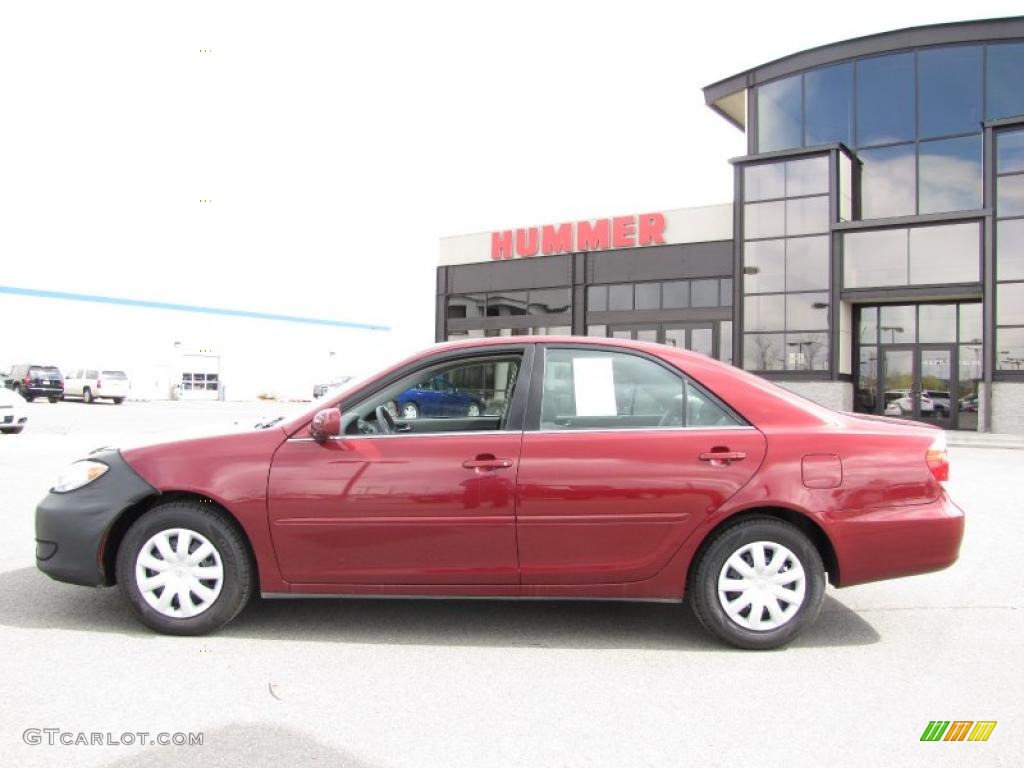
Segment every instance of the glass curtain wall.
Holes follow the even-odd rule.
[[[854,148],[861,163],[861,219],[981,209],[983,202],[983,148],[982,121],[1024,114],[1024,89],[1019,85],[1024,66],[1024,43],[997,43],[931,47],[870,57],[816,69],[761,85],[756,90],[758,153],[840,142]]]
[[[996,369],[1000,371],[1024,372],[1024,128],[996,132],[996,250],[995,265],[996,287]]]
[[[828,318],[830,277],[829,155],[819,156],[749,165],[743,169],[743,265],[744,325],[743,368],[756,371],[823,371],[829,368]]]

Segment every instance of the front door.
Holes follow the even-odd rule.
[[[414,373],[356,403],[344,403],[345,411],[360,416],[346,435],[320,443],[300,434],[285,442],[274,455],[268,485],[269,528],[283,577],[293,584],[463,585],[512,584],[519,583],[515,522],[515,482],[522,440],[521,424],[514,429],[507,420],[523,355],[505,353],[461,360]],[[450,395],[460,395],[462,407],[457,417],[418,408],[412,417],[399,407],[427,382],[443,377]],[[382,412],[399,413],[394,428],[389,428]]]
[[[907,418],[929,422],[945,428],[953,428],[957,404],[956,369],[956,348],[951,345],[888,345],[881,347],[880,402],[885,416]]]

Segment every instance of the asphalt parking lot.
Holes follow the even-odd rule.
[[[703,634],[686,608],[662,604],[367,600],[255,601],[219,634],[202,639],[157,636],[137,624],[116,592],[54,583],[34,568],[33,507],[65,464],[93,448],[185,428],[214,429],[275,414],[276,404],[127,403],[123,405],[30,403],[28,427],[22,435],[0,437],[0,637],[3,695],[0,741],[4,765],[165,766],[199,763],[214,766],[625,766],[804,765],[1017,766],[1024,751],[1022,576],[1018,560],[1024,540],[1024,520],[1019,487],[1024,451],[953,447],[950,494],[968,512],[967,533],[959,564],[939,573],[839,590],[830,589],[818,623],[781,652],[757,653],[729,650]],[[203,732],[203,746],[28,745],[22,735],[29,728],[57,728],[65,732]],[[988,742],[923,743],[918,740],[930,720],[998,720]]]

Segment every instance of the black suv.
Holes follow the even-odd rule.
[[[53,403],[57,402],[63,398],[64,379],[59,369],[54,365],[14,365],[5,382],[5,386],[17,392],[29,402],[36,397],[46,397]]]

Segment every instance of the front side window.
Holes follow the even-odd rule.
[[[396,423],[396,433],[437,433],[461,431],[502,429],[518,375],[521,359],[519,355],[503,355],[478,358],[464,359],[411,374],[348,410],[357,412],[358,418],[349,428],[349,434],[388,434],[387,426],[379,423],[379,408],[383,407]]]
[[[546,431],[589,429],[630,429],[675,428],[686,426],[736,426],[736,420],[707,393],[656,362],[636,355],[600,350],[554,350],[547,350],[545,359],[540,428]]]

